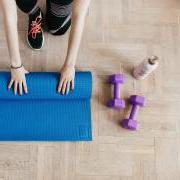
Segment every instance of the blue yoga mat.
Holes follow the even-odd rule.
[[[27,74],[28,94],[22,96],[14,95],[13,90],[8,91],[7,86],[10,79],[10,73],[6,72],[0,72],[0,141],[88,141],[92,140],[91,119],[91,104],[90,104],[92,89],[92,76],[90,72],[77,72],[75,76],[75,89],[67,95],[62,95],[56,92],[59,81],[59,74],[53,72],[44,73],[39,72]]]

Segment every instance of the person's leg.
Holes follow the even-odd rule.
[[[27,37],[27,41],[29,46],[33,49],[38,50],[42,47],[44,42],[44,38],[42,29],[41,24],[42,26],[42,13],[41,9],[40,9],[38,4],[38,0],[16,0],[16,3],[20,10],[21,10],[29,15],[29,23]]]
[[[25,13],[30,14],[37,9],[38,9],[38,0],[16,0],[16,3],[19,8],[20,9]]]
[[[47,2],[47,22],[49,30],[53,35],[63,35],[69,28],[71,24],[72,6],[72,1],[74,0],[46,0]]]

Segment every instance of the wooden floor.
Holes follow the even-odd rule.
[[[180,180],[180,174],[180,64],[180,0],[93,0],[89,10],[83,38],[77,62],[77,70],[92,70],[94,78],[94,84],[92,104],[93,132],[94,140],[90,143],[86,142],[74,143],[28,143],[8,143],[0,142],[0,180]],[[62,37],[54,37],[46,33],[45,36],[45,45],[42,51],[33,51],[27,46],[26,39],[26,32],[27,18],[24,14],[19,12],[19,27],[21,56],[24,64],[30,71],[59,71],[64,60],[66,51],[68,34]],[[105,105],[110,96],[110,87],[106,82],[109,74],[122,72],[127,76],[127,81],[122,90],[122,95],[126,100],[129,95],[136,94],[145,95],[148,100],[147,106],[141,110],[139,117],[140,130],[137,132],[131,132],[123,129],[119,126],[119,122],[128,115],[128,108],[121,112],[109,109]],[[131,69],[145,57],[152,54],[159,56],[161,61],[159,69],[151,76],[147,79],[143,81],[136,81],[131,75]],[[5,38],[4,31],[0,29],[0,66],[1,70],[8,70],[9,64],[9,60]],[[0,23],[2,28],[2,18]]]

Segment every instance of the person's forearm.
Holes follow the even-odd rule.
[[[85,19],[88,8],[90,1],[91,0],[74,0],[73,4],[72,15],[72,23],[71,28],[68,45],[68,49],[66,58],[65,63],[65,65],[71,66],[75,66],[75,64],[79,48],[83,31],[84,27]]]
[[[19,49],[18,35],[17,28],[17,11],[16,4],[14,0],[0,0],[0,3],[4,17],[5,30],[7,41],[9,52],[11,63],[11,65],[16,67],[21,65],[21,61]]]

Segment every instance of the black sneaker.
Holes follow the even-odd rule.
[[[44,43],[44,37],[42,27],[42,23],[43,15],[41,10],[40,7],[37,11],[32,14],[29,15],[29,24],[27,40],[28,44],[32,49],[36,50],[40,50],[42,47]]]
[[[63,35],[68,30],[71,25],[72,5],[72,0],[67,0],[64,4],[64,2],[59,3],[59,1],[55,0],[53,1],[47,0],[47,10],[46,19],[48,28],[50,33],[54,35]]]

